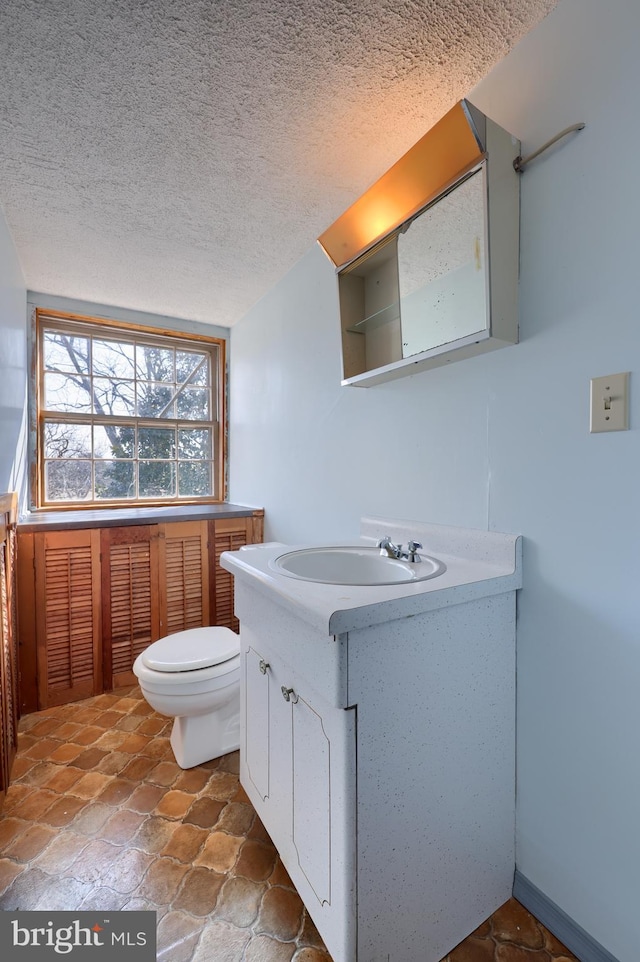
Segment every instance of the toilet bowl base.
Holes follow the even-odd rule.
[[[240,738],[238,711],[230,713],[218,711],[192,716],[179,716],[175,718],[170,738],[170,742],[177,764],[183,769],[189,769],[238,749]]]

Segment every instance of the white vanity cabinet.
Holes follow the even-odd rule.
[[[241,780],[335,962],[438,962],[511,896],[514,870],[515,777],[515,593],[521,582],[519,538],[484,532],[412,525],[411,531],[448,569],[437,578],[412,585],[349,586],[300,581],[274,573],[272,563],[285,546],[267,545],[224,555],[221,563],[235,574],[236,607],[241,627]],[[383,532],[406,544],[406,529],[372,521],[362,527],[375,538]]]
[[[332,705],[313,686],[313,680],[306,679],[281,656],[277,642],[259,627],[279,621],[279,615],[266,600],[238,587],[238,598],[243,614],[241,634],[241,780],[310,913],[336,960],[355,958],[356,913],[355,908],[355,713]]]

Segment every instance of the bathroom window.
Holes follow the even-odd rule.
[[[224,341],[151,329],[37,310],[36,315],[37,376],[36,383],[37,432],[36,449],[37,472],[35,504],[39,507],[52,507],[168,504],[223,500],[223,399]]]

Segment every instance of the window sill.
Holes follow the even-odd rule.
[[[133,507],[64,511],[45,510],[28,513],[21,517],[17,526],[21,532],[98,527],[122,526],[170,521],[202,520],[245,517],[264,514],[264,509],[228,503],[181,505],[158,507]]]

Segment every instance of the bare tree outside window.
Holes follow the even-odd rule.
[[[46,317],[39,318],[38,335],[40,369],[38,406],[39,428],[39,455],[44,503],[92,503],[169,502],[219,498],[215,454],[221,449],[217,398],[220,361],[220,342],[148,334]]]

